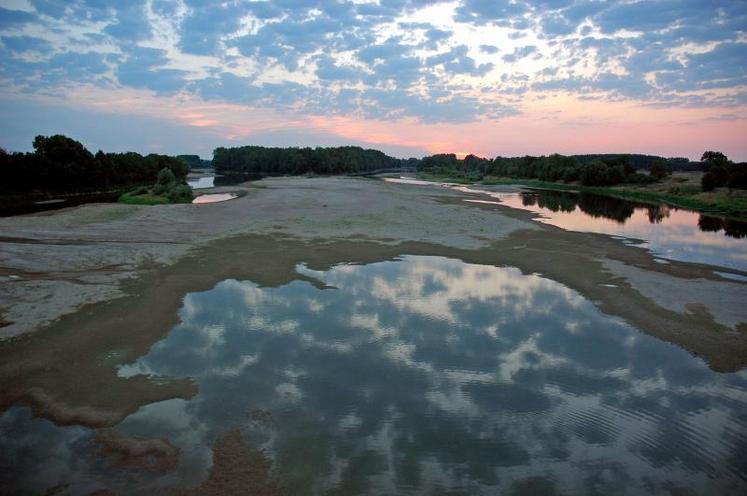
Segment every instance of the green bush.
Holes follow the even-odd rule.
[[[649,184],[657,181],[657,179],[649,175],[639,173],[635,173],[630,175],[626,176],[624,182],[632,184]]]
[[[701,180],[701,186],[703,191],[707,192],[712,191],[717,187],[718,183],[717,177],[713,173],[709,172],[704,174]]]
[[[158,195],[162,195],[166,194],[168,190],[169,190],[171,185],[167,184],[157,183],[153,186],[152,190],[153,194]]]
[[[191,188],[188,185],[183,184],[177,185],[167,191],[166,195],[169,200],[174,203],[190,203],[193,198],[193,193]]]
[[[173,172],[168,168],[163,168],[158,172],[157,179],[157,184],[164,185],[169,185],[176,182],[176,178]]]
[[[662,160],[657,160],[651,167],[650,172],[650,176],[656,180],[660,180],[665,178],[672,174],[672,169],[666,161]]]

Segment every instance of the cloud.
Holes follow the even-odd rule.
[[[449,52],[436,55],[429,58],[426,61],[429,66],[441,65],[448,73],[455,74],[467,74],[473,76],[482,76],[494,68],[493,63],[477,64],[474,59],[467,55],[469,48],[463,44],[452,48]]]
[[[6,29],[21,26],[35,21],[37,17],[32,14],[24,11],[13,10],[0,7],[0,29]]]
[[[145,15],[144,6],[144,2],[132,1],[122,2],[116,3],[116,22],[106,27],[104,31],[115,38],[128,42],[137,41],[148,38],[151,33],[151,27]]]
[[[116,72],[117,79],[121,84],[135,88],[147,88],[157,92],[166,94],[173,93],[183,88],[185,84],[184,76],[186,72],[176,69],[162,68],[168,61],[164,50],[150,48],[132,47],[127,53],[124,61],[119,62]]]
[[[32,94],[60,94],[82,83],[108,88],[148,89],[163,96],[182,92],[215,101],[302,112],[389,118],[415,118],[423,123],[462,123],[466,120],[495,119],[524,112],[533,98],[547,98],[546,92],[562,90],[584,100],[592,90],[597,101],[631,100],[647,106],[735,105],[742,101],[745,73],[744,35],[747,24],[747,5],[743,2],[685,2],[670,0],[619,2],[587,0],[462,0],[448,3],[419,0],[290,0],[241,2],[236,0],[131,1],[105,0],[29,0],[25,11],[0,8],[0,73],[5,89]]]
[[[239,29],[242,12],[236,5],[214,5],[194,6],[188,16],[181,22],[179,46],[184,53],[203,55],[213,55],[219,50],[219,43],[222,37]]]
[[[316,75],[322,80],[339,81],[357,81],[361,79],[361,75],[360,71],[348,66],[336,65],[334,59],[326,54],[316,59],[317,67]]]
[[[463,22],[469,22],[479,24],[493,23],[506,26],[511,25],[518,26],[523,24],[523,20],[522,15],[528,12],[528,8],[526,4],[522,2],[513,2],[509,0],[465,0],[456,11],[456,20]]]
[[[26,52],[35,52],[48,53],[54,50],[51,43],[46,40],[40,38],[28,36],[1,36],[0,40],[5,48],[16,54]]]
[[[537,53],[537,46],[530,45],[517,48],[511,53],[503,56],[503,61],[506,62],[512,63],[527,57],[533,54]]]
[[[67,9],[70,5],[70,2],[66,0],[30,0],[30,2],[38,13],[55,18],[60,18],[64,17]]]

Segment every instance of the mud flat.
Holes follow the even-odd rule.
[[[226,278],[247,279],[263,286],[276,286],[305,277],[297,272],[298,263],[319,271],[340,263],[366,263],[387,260],[406,254],[444,256],[480,264],[518,267],[523,273],[536,273],[564,284],[595,303],[603,312],[623,319],[644,332],[676,344],[703,358],[714,371],[737,371],[747,366],[747,284],[720,276],[716,267],[675,262],[659,264],[649,252],[605,235],[571,232],[533,221],[532,214],[499,206],[463,202],[468,194],[435,187],[415,187],[367,179],[337,178],[275,178],[231,188],[214,188],[203,193],[241,192],[244,196],[228,202],[200,205],[135,206],[112,204],[96,204],[42,214],[0,219],[0,409],[22,403],[58,424],[78,424],[100,428],[114,425],[144,405],[171,398],[189,398],[197,391],[192,381],[145,377],[119,377],[116,366],[136,360],[177,323],[177,313],[185,293],[206,290]]]

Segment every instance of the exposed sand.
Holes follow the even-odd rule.
[[[486,244],[486,240],[520,229],[537,228],[530,223],[494,215],[486,216],[472,209],[457,209],[428,200],[423,190],[387,184],[374,180],[334,178],[276,178],[262,180],[256,187],[222,187],[200,190],[200,194],[245,191],[246,196],[226,202],[202,205],[135,206],[112,204],[94,204],[41,214],[0,219],[0,320],[10,324],[0,328],[0,338],[30,331],[76,309],[81,304],[107,300],[121,295],[120,282],[135,275],[140,268],[173,263],[190,250],[216,239],[246,233],[288,234],[295,237],[328,239],[357,237],[388,242],[423,241],[454,247],[477,248]],[[446,195],[450,192],[434,190],[428,193]]]
[[[704,358],[715,371],[735,371],[747,366],[747,311],[738,302],[747,284],[723,279],[706,266],[674,262],[659,265],[648,252],[603,235],[569,232],[533,221],[531,214],[498,206],[462,202],[466,194],[428,186],[421,187],[350,178],[276,178],[238,187],[215,188],[204,192],[242,191],[247,194],[233,201],[204,205],[130,206],[111,204],[89,205],[52,213],[0,219],[0,320],[8,323],[0,331],[6,339],[0,342],[0,411],[17,402],[31,405],[36,413],[62,424],[81,424],[99,427],[114,425],[143,405],[168,398],[193,396],[196,387],[189,381],[117,376],[116,365],[137,359],[173,327],[185,293],[204,290],[229,277],[251,280],[268,287],[300,278],[295,268],[300,262],[317,271],[345,262],[370,262],[390,259],[403,254],[448,256],[472,263],[515,266],[527,273],[537,273],[563,283],[597,304],[602,311],[626,320],[643,331],[676,344]]]

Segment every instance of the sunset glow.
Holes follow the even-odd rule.
[[[404,157],[441,152],[487,156],[562,153],[630,152],[697,158],[706,149],[719,149],[735,160],[747,160],[747,6],[744,2],[559,0],[555,1],[292,0],[239,2],[229,1],[0,0],[0,107],[4,116],[0,147],[27,151],[35,134],[66,133],[94,149],[197,153],[209,159],[215,147],[236,145],[301,146],[356,144]]]

